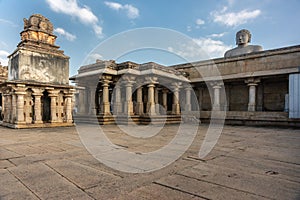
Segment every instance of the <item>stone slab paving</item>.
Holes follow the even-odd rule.
[[[300,130],[288,128],[234,126],[225,126],[216,146],[205,158],[199,159],[198,153],[208,126],[200,124],[197,135],[189,149],[177,160],[166,167],[149,173],[135,174],[118,171],[102,164],[89,153],[81,143],[76,127],[32,129],[17,130],[0,127],[0,199],[116,199],[126,200],[137,199],[185,199],[189,200],[218,199],[276,199],[280,200],[287,199],[300,199]],[[110,125],[102,128],[109,139],[122,149],[140,154],[158,150],[170,142],[175,135],[179,127],[172,125],[164,127],[160,133],[150,138],[135,138],[123,132],[119,127]]]

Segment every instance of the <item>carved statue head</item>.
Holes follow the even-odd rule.
[[[246,44],[250,42],[251,42],[251,34],[249,30],[243,29],[239,31],[236,34],[236,44],[239,45]]]

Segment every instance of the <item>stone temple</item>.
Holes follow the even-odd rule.
[[[141,64],[131,62],[117,63],[113,61],[102,61],[98,59],[95,63],[79,67],[78,74],[70,78],[77,84],[79,91],[77,98],[78,113],[77,119],[83,121],[94,115],[100,124],[129,123],[146,124],[151,123],[178,123],[182,120],[196,119],[202,122],[207,122],[220,116],[225,116],[225,123],[229,124],[252,125],[267,125],[300,126],[300,46],[294,46],[270,50],[264,50],[260,45],[249,45],[252,36],[249,31],[243,29],[237,33],[236,40],[237,47],[226,52],[224,57],[208,60],[171,66],[163,66],[152,62]]]
[[[68,126],[73,125],[72,116],[72,99],[74,92],[74,87],[69,85],[69,59],[59,47],[55,45],[56,36],[53,33],[53,26],[51,22],[43,16],[38,14],[34,14],[28,19],[24,19],[24,30],[20,33],[21,37],[21,42],[17,45],[17,49],[9,56],[8,76],[6,81],[2,82],[0,86],[2,97],[2,112],[3,120],[2,125],[14,128],[49,127],[58,126]]]
[[[24,19],[24,29],[21,33],[21,40],[16,49],[9,57],[9,67],[0,67],[0,86],[2,113],[3,118],[2,125],[15,128],[66,126],[73,125],[72,109],[76,113],[75,122],[94,122],[102,124],[113,124],[117,123],[126,124],[164,124],[179,123],[183,121],[206,122],[225,117],[225,124],[300,126],[300,45],[268,50],[263,50],[262,46],[248,44],[251,40],[251,33],[244,29],[238,32],[236,36],[237,47],[226,52],[224,57],[170,66],[163,66],[153,62],[141,64],[131,62],[117,63],[113,60],[98,60],[94,63],[86,65],[80,67],[77,74],[69,78],[69,57],[55,45],[56,37],[53,33],[53,26],[49,20],[41,15],[35,14],[28,19]],[[69,79],[76,83],[76,87],[69,86]]]

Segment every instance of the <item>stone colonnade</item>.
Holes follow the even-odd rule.
[[[227,96],[225,93],[225,87],[223,82],[221,81],[212,81],[208,83],[212,90],[210,95],[213,97],[211,98],[212,104],[212,110],[217,111],[228,111],[229,100],[228,93]],[[244,81],[247,84],[248,88],[248,111],[256,111],[257,101],[257,87],[260,82],[260,78],[249,78]],[[202,104],[202,96],[203,88],[199,87],[201,88],[195,88],[193,89],[198,90],[198,101],[200,110],[201,110]],[[222,104],[226,104],[222,106],[221,105],[221,99],[225,97],[225,94],[227,98],[223,100]]]
[[[172,110],[170,110],[169,114],[176,115],[180,115],[181,110],[187,111],[191,111],[191,94],[192,88],[188,88],[188,86],[183,86],[182,82],[176,81],[171,82],[168,88],[159,83],[159,79],[154,76],[146,77],[142,80],[136,80],[136,76],[123,75],[121,79],[114,83],[110,78],[106,78],[103,76],[99,84],[100,87],[96,88],[93,86],[85,86],[85,88],[79,92],[79,114],[89,114],[112,115],[149,115],[153,116],[167,113],[168,105],[168,94],[172,92]],[[185,105],[180,105],[180,98],[185,98]],[[99,104],[99,109],[97,113],[95,104],[96,100]],[[180,93],[185,94],[180,97]],[[166,112],[161,112],[163,108]],[[97,98],[97,92],[98,94],[100,98]],[[133,100],[133,94],[135,95]],[[90,96],[87,99],[86,96]]]
[[[145,115],[160,115],[163,108],[166,112],[170,103],[168,94],[172,92],[172,105],[168,113],[174,115],[180,115],[181,111],[193,111],[194,107],[192,101],[192,92],[196,92],[198,97],[197,101],[200,111],[202,104],[202,94],[203,88],[195,86],[196,84],[186,86],[184,82],[176,81],[169,84],[169,88],[163,87],[159,82],[157,77],[146,77],[143,81],[139,80],[136,83],[135,76],[124,76],[116,83],[111,80],[113,79],[101,79],[101,87],[97,89],[96,86],[89,86],[79,92],[79,113],[84,114],[92,114],[90,113],[105,115]],[[212,105],[211,106],[212,110],[217,111],[228,111],[229,107],[230,99],[226,89],[222,81],[210,81],[207,86],[211,88],[210,92]],[[248,87],[248,101],[247,110],[251,112],[255,111],[258,104],[257,89],[260,82],[260,78],[248,78],[243,81]],[[89,101],[92,99],[94,100],[97,90],[100,91],[102,95],[99,101],[99,112],[96,111],[95,105],[95,101]],[[132,96],[135,90],[135,95],[134,103]],[[185,103],[183,104],[179,100],[183,98]],[[86,105],[84,109],[81,105]],[[88,95],[90,98],[84,98]],[[111,90],[113,90],[113,94],[112,96]],[[88,91],[89,95],[87,94],[86,90]]]
[[[10,85],[5,88],[3,96],[3,123],[15,125],[37,124],[50,123],[66,123],[71,124],[73,123],[72,114],[72,110],[73,104],[72,100],[75,90],[73,89],[44,87],[28,86],[24,84],[18,84],[14,85]]]

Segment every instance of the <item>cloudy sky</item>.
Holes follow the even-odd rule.
[[[222,57],[225,51],[235,46],[235,33],[239,30],[245,28],[252,32],[252,44],[262,45],[265,50],[300,44],[300,11],[300,0],[294,0],[217,0],[128,0],[124,1],[78,0],[0,0],[0,60],[3,65],[7,65],[7,56],[14,51],[20,40],[20,33],[23,28],[23,18],[27,18],[31,15],[37,13],[44,15],[53,23],[57,37],[56,44],[60,46],[70,58],[70,75],[74,75],[87,56],[93,59],[117,59],[91,52],[98,45],[112,37],[125,31],[148,27],[157,27],[178,32],[188,37],[206,51],[210,58]],[[165,53],[149,51],[149,49],[125,55],[116,60],[120,62],[130,60],[139,63],[154,61],[164,65],[170,65],[180,63],[181,59],[175,59]],[[179,56],[191,56],[190,60],[195,61],[201,59],[189,45],[185,45],[181,51],[174,51],[172,47],[168,48],[169,53]],[[110,49],[119,49],[118,44],[113,44]],[[144,35],[145,40],[153,35]],[[158,35],[156,40],[160,40]]]

